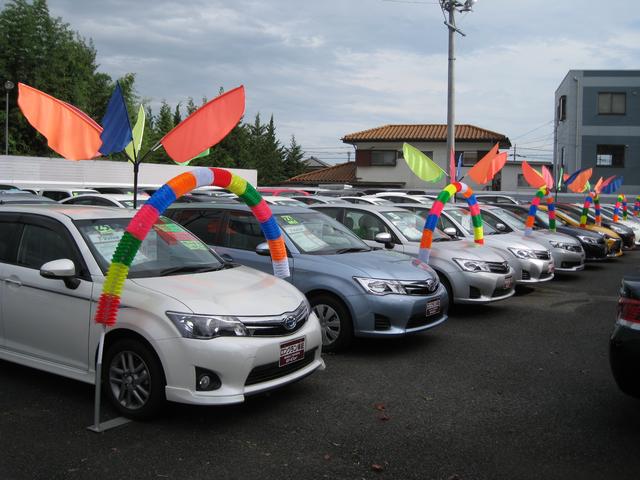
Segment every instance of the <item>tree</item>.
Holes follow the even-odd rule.
[[[294,135],[293,134],[289,145],[285,150],[285,155],[283,163],[283,173],[285,178],[290,178],[305,172],[305,166],[302,161],[304,154],[300,145],[297,143]]]
[[[157,117],[153,117],[152,123],[153,127],[146,135],[149,135],[149,139],[152,147],[165,135],[174,128],[174,119],[171,108],[165,100],[163,100]],[[163,149],[160,149],[150,154],[144,162],[157,163],[173,163],[173,161],[166,153]],[[145,153],[146,149],[142,151]]]
[[[173,118],[173,122],[174,126],[177,126],[182,120],[181,112],[180,109],[181,103],[179,102],[176,106],[174,111]]]
[[[96,52],[92,42],[82,38],[60,19],[51,17],[45,0],[34,0],[31,4],[24,0],[12,0],[6,4],[0,15],[0,78],[27,84],[78,107],[97,121],[101,120],[115,84],[109,75],[97,71]],[[10,152],[16,154],[48,156],[52,154],[44,139],[28,123],[17,107],[17,88],[10,97]],[[132,93],[134,76],[129,79]],[[5,114],[3,109],[0,120],[4,122]]]

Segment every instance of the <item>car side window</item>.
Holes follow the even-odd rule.
[[[229,211],[227,227],[223,234],[222,246],[245,250],[254,250],[261,243],[266,241],[261,229],[259,223],[251,213],[239,211]]]
[[[212,210],[184,209],[186,210],[178,211],[171,217],[176,221],[192,232],[196,236],[200,238],[205,243],[211,245],[219,245],[220,241],[220,233],[222,230],[222,225],[224,214],[224,210]]]
[[[17,244],[22,227],[22,225],[16,222],[6,221],[0,220],[0,262],[14,263]]]
[[[42,226],[36,225],[26,224],[24,228],[18,249],[17,260],[17,264],[29,268],[40,269],[42,265],[50,261],[65,258],[75,260],[75,254],[73,246],[62,236],[58,232]]]
[[[324,208],[316,210],[336,220],[338,220],[340,212],[340,208]]]
[[[50,191],[43,191],[41,196],[47,197],[55,201],[58,201],[66,198],[70,195],[68,195],[64,192]]]
[[[345,219],[344,224],[361,238],[365,240],[375,240],[376,234],[384,232],[391,233],[384,223],[374,215],[368,212],[347,209],[345,212]]]

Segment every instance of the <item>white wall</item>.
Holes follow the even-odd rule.
[[[87,160],[75,161],[57,158],[6,156],[0,154],[0,183],[25,187],[44,186],[126,186],[133,185],[133,168],[131,163],[101,160]],[[196,167],[187,167],[175,165],[153,164],[146,164],[142,163],[139,170],[139,185],[144,186],[159,186],[181,173],[191,170]],[[255,186],[257,181],[257,171],[253,169],[228,169],[235,174],[245,179]]]

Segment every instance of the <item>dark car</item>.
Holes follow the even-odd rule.
[[[626,394],[640,398],[640,276],[628,276],[623,278],[619,295],[616,323],[610,341],[610,350],[609,354],[610,364],[614,378],[619,388]]]
[[[635,249],[635,234],[631,228],[619,223],[609,220],[604,216],[601,217],[601,226],[609,229],[613,231],[621,237],[624,249]],[[572,215],[580,216],[582,212],[582,207],[571,204],[560,203],[555,206],[559,210],[567,212]],[[589,223],[595,223],[595,218],[590,210],[587,216]]]
[[[580,241],[586,256],[586,261],[599,260],[607,259],[607,248],[605,238],[598,233],[564,224],[560,219],[556,219],[556,231],[574,237]],[[528,216],[529,208],[528,206],[500,203],[499,206],[516,214],[525,221]],[[539,210],[534,223],[534,228],[548,229],[549,227],[547,212]]]

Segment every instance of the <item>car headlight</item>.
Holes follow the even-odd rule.
[[[555,248],[573,251],[577,245],[570,243],[563,242],[549,241],[550,245]]]
[[[452,258],[458,265],[462,270],[472,272],[489,272],[491,271],[487,262],[476,260],[470,259],[456,258]]]
[[[597,245],[598,243],[598,239],[588,236],[578,236],[578,239],[584,243],[593,245]]]
[[[407,294],[406,290],[401,282],[396,280],[379,279],[359,277],[353,277],[362,287],[367,292],[375,295],[398,294]]]
[[[166,312],[167,316],[174,324],[184,338],[201,339],[210,339],[223,336],[249,336],[249,332],[244,324],[236,318],[232,316],[222,316],[202,315],[174,312]]]
[[[626,230],[616,225],[611,224],[609,228],[615,232],[619,234],[623,234],[627,231]]]
[[[533,258],[537,258],[534,252],[534,251],[528,249],[516,248],[509,247],[508,250],[518,258],[523,259]]]

